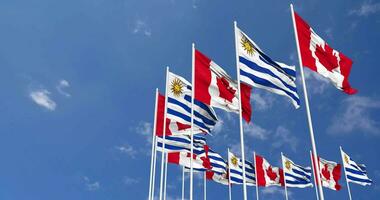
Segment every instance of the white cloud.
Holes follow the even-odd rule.
[[[53,100],[49,97],[50,93],[48,90],[44,89],[39,89],[31,91],[29,95],[32,100],[38,105],[43,107],[51,111],[53,111],[55,110],[57,105],[56,104]]]
[[[151,30],[145,21],[144,21],[140,19],[138,19],[137,21],[136,19],[132,32],[134,34],[142,34],[148,37],[150,37],[152,34]]]
[[[124,177],[123,179],[123,183],[126,185],[132,185],[136,184],[140,182],[140,180],[135,178],[129,177]]]
[[[309,91],[313,94],[322,94],[324,93],[326,89],[330,84],[329,80],[323,77],[317,73],[305,68],[304,69],[304,75],[307,83],[306,83],[308,91]],[[301,78],[299,78],[300,84],[298,85],[302,85],[301,80]],[[302,90],[302,86],[297,90]]]
[[[84,176],[83,179],[85,184],[86,190],[91,191],[95,191],[99,189],[100,187],[100,183],[98,181],[92,182],[90,180],[87,176]]]
[[[329,39],[333,39],[332,28],[330,28],[332,27],[328,28],[324,31],[326,35]]]
[[[251,103],[253,104],[253,108],[256,112],[256,110],[261,111],[269,109],[272,107],[275,101],[274,95],[266,91],[260,90],[256,90],[256,92],[254,92],[251,99]]]
[[[376,13],[380,12],[380,3],[372,3],[372,1],[365,1],[361,4],[360,8],[351,10],[349,12],[350,15],[364,16],[368,16],[372,14],[376,14]]]
[[[61,80],[60,80],[58,85],[56,87],[57,91],[62,95],[66,97],[70,97],[72,96],[68,93],[64,91],[64,89],[70,87],[70,85],[68,81],[63,79]]]
[[[135,158],[136,154],[138,153],[134,148],[133,146],[126,144],[125,144],[121,146],[116,146],[115,149],[116,149],[121,153],[125,154],[132,158]]]
[[[284,127],[283,126],[278,126],[274,135],[274,139],[272,145],[272,147],[276,148],[280,148],[284,146],[289,146],[291,150],[295,152],[299,141],[294,135],[292,135],[290,131]]]
[[[222,132],[223,128],[224,121],[220,118],[219,118],[215,125],[213,129],[213,132],[212,132],[215,136]]]
[[[351,96],[344,100],[341,107],[339,112],[333,117],[332,124],[328,127],[328,132],[332,134],[346,134],[350,133],[355,130],[356,130],[375,135],[380,135],[380,130],[379,128],[380,122],[375,120],[371,116],[371,111],[376,109],[380,109],[380,100],[375,100],[368,97],[359,96],[355,95],[356,96]]]
[[[152,141],[153,128],[151,123],[142,121],[143,122],[139,122],[138,126],[135,129],[135,131],[139,134],[140,134],[145,137],[146,137],[146,139],[151,145]]]
[[[267,195],[282,194],[284,197],[285,195],[285,190],[281,187],[282,188],[273,186],[271,187],[266,187],[261,190],[260,190],[263,195]],[[292,195],[292,194],[288,189],[288,197],[291,197]]]
[[[254,138],[262,140],[266,140],[270,134],[270,131],[267,130],[254,123],[250,123],[248,124],[246,123],[243,125],[244,133],[247,135]]]

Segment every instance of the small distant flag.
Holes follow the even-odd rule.
[[[242,159],[235,156],[232,152],[228,152],[228,163],[230,175],[230,180],[232,184],[243,184],[243,163]],[[246,180],[246,184],[249,186],[255,186],[256,181],[254,164],[247,161],[245,161],[245,166],[246,174],[245,172]]]
[[[326,187],[333,190],[337,190],[337,191],[341,189],[341,185],[337,182],[340,180],[341,176],[341,165],[337,163],[332,161],[328,161],[319,157],[318,156],[319,162],[320,176],[323,188],[324,187]]]
[[[372,184],[372,180],[368,177],[366,169],[366,166],[362,164],[358,164],[354,161],[341,149],[341,153],[343,162],[343,167],[344,165],[347,181],[348,182],[355,183],[363,186],[370,185]]]
[[[295,18],[295,22],[297,31],[299,47],[302,61],[303,65],[316,72],[328,79],[333,83],[335,87],[344,92],[348,94],[354,94],[358,91],[351,87],[348,80],[350,73],[352,65],[352,60],[344,55],[344,54],[332,48],[318,35],[314,31],[296,12],[294,12]]]
[[[199,51],[195,49],[195,99],[196,99],[208,105],[222,109],[226,111],[231,112],[239,113],[239,105],[238,88],[237,81],[233,79],[218,65],[213,61]],[[248,122],[250,121],[251,115],[250,95],[251,87],[241,87],[242,97],[246,96],[249,98],[242,98],[242,110],[243,118]]]
[[[282,155],[282,162],[284,169],[284,177],[286,184],[287,187],[294,187],[298,188],[313,187],[313,185],[311,181],[311,175],[312,171],[311,167],[304,167],[296,164],[288,158],[286,156]]]
[[[257,181],[258,186],[262,186],[265,187],[274,185],[277,186],[284,186],[284,182],[283,169],[276,167],[271,166],[269,162],[264,158],[256,154],[255,157],[255,162]]]
[[[191,99],[192,92],[192,88],[190,83],[183,78],[173,73],[169,72],[167,84],[168,83],[167,89],[168,87],[167,118],[176,122],[189,125],[191,124],[191,109],[192,97]],[[198,128],[198,131],[195,130],[194,134],[199,133],[210,133],[217,121],[217,117],[213,108],[197,100],[194,100],[194,128]]]
[[[285,64],[278,62],[274,61],[261,50],[247,35],[237,28],[236,39],[238,43],[237,52],[239,60],[238,64],[240,72],[240,80],[245,83],[251,86],[261,88],[277,94],[282,95],[289,97],[294,106],[297,108],[300,106],[300,102],[295,82],[296,76],[295,66],[289,66]]]

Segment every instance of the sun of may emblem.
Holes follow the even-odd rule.
[[[245,51],[251,56],[252,56],[255,51],[253,44],[250,42],[248,38],[247,38],[243,35],[241,39],[241,44]]]
[[[286,160],[285,165],[285,166],[289,171],[291,168],[291,162],[288,160]]]
[[[349,159],[347,155],[346,156],[345,154],[344,159],[347,164],[349,164]]]
[[[180,80],[177,78],[175,78],[171,83],[171,88],[170,88],[172,93],[177,97],[178,97],[183,93],[183,89],[184,85],[181,80]]]
[[[238,162],[238,159],[236,157],[232,157],[231,159],[231,163],[235,166],[237,166]]]

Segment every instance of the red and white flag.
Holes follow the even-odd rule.
[[[168,153],[168,163],[170,163],[180,165],[185,167],[190,168],[191,157],[191,153],[185,152],[175,152],[171,153]],[[195,155],[194,153],[193,158],[193,168],[196,170],[201,170],[206,168],[203,165],[203,160],[200,155]]]
[[[258,186],[262,186],[265,187],[274,185],[279,186],[284,186],[284,182],[283,169],[276,167],[271,166],[269,162],[267,160],[260,156],[256,154],[255,161],[256,172],[257,182]]]
[[[166,121],[166,134],[164,135],[182,135],[186,134],[188,135],[190,134],[191,126],[190,124],[185,124],[171,120],[172,119],[167,118]],[[157,136],[162,136],[164,131],[163,130],[164,125],[163,121],[164,121],[165,101],[165,96],[159,93],[157,103],[156,123],[156,131],[155,131]]]
[[[344,54],[332,48],[318,35],[314,31],[295,11],[294,13],[296,26],[301,57],[303,65],[318,73],[324,77],[329,79],[334,85],[337,88],[348,94],[354,94],[358,91],[351,87],[348,80],[350,73],[352,65],[352,60],[344,55]]]
[[[237,82],[228,75],[223,69],[210,59],[199,51],[195,49],[195,99],[196,99],[208,105],[222,109],[231,112],[239,113],[239,108],[238,87]],[[251,112],[250,97],[251,87],[241,83],[242,101],[242,111],[243,117],[248,123],[251,118]]]
[[[337,162],[329,161],[325,160],[319,157],[318,156],[319,162],[320,174],[322,185],[323,186],[333,190],[340,190],[341,188],[341,186],[338,182],[341,177],[341,164],[335,163]]]

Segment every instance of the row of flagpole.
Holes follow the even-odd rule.
[[[306,83],[304,74],[299,42],[296,25],[293,5],[290,4],[295,39],[297,48],[297,53],[299,61],[299,66],[305,102],[305,106],[312,149],[310,153],[312,161],[318,164],[318,157],[312,121]],[[237,23],[235,20],[234,24],[235,46],[235,51],[236,67],[238,87],[239,109],[239,124],[240,136],[241,156],[243,161],[245,161],[244,136],[242,112],[241,97],[242,97],[240,85],[240,74],[238,50],[237,29]],[[155,189],[156,161],[157,154],[156,147],[156,139],[155,135],[156,127],[156,121],[157,104],[155,110],[152,143],[152,151],[150,171],[149,199],[154,199]],[[167,156],[162,150],[161,157],[161,170],[160,179],[159,200],[166,200],[167,167]],[[193,148],[194,108],[194,96],[195,86],[194,82],[195,70],[195,45],[193,42],[192,47],[192,84],[191,117],[191,155],[193,155]],[[316,191],[317,199],[324,200],[324,198],[321,180],[314,175],[314,179],[316,187]],[[193,167],[193,159],[190,159],[190,169],[189,178],[190,176],[189,192],[190,200],[193,200],[193,176],[194,172]],[[169,66],[166,70],[165,99],[164,122],[167,116],[168,86],[168,82]],[[243,199],[247,200],[247,192],[245,164],[244,162],[242,166],[243,182]],[[183,168],[182,177],[182,198],[184,198],[185,194],[184,184],[185,172]],[[163,125],[163,137],[162,148],[165,149],[166,122]],[[206,199],[206,172],[204,175],[204,199]],[[319,165],[315,164],[315,174],[320,174]],[[256,184],[256,198],[259,199],[258,190],[258,184]],[[231,200],[231,186],[229,183],[229,199]],[[347,186],[349,194],[349,198],[352,199],[348,182]],[[287,188],[285,183],[285,189],[286,199],[288,198],[287,193]],[[158,98],[158,89],[156,89],[156,103]]]

